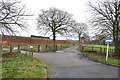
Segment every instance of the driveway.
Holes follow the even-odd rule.
[[[54,52],[55,53],[50,52],[52,53],[40,53],[34,54],[35,57],[41,60],[45,63],[50,67],[65,67],[70,66],[68,67],[73,66],[79,66],[90,65],[94,63],[91,63],[85,59],[80,59],[78,55],[79,53],[76,49],[75,51],[76,47],[73,47],[71,48],[67,48],[67,49]],[[75,49],[71,49],[73,48],[74,48]]]
[[[78,50],[75,50],[79,47],[75,46],[74,47],[66,48],[68,49],[60,50],[55,52],[41,53],[34,53],[34,57],[35,57],[41,60],[49,66],[49,71],[51,75],[52,78],[118,78],[118,67],[115,67],[106,65],[91,61],[86,58],[81,54],[80,53]]]

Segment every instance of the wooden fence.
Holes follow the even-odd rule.
[[[53,49],[58,50],[64,48],[63,44],[64,46],[64,44],[68,45],[81,44],[79,42],[75,42],[71,40],[56,40],[56,42],[53,42],[53,40],[47,39],[34,38],[30,37],[25,37],[11,36],[2,36],[2,41],[3,45],[7,45],[5,46],[10,49],[10,52],[14,52],[13,51],[15,47],[19,53],[21,49],[23,50],[27,49],[25,50],[32,51],[30,50],[34,51],[34,50],[38,52],[41,51],[42,51],[40,48],[41,45],[44,45],[44,49],[43,50],[45,51],[52,50]],[[31,49],[30,49],[30,45],[37,45],[33,47],[35,48]],[[50,46],[54,44],[55,44],[55,45],[54,49],[53,46]],[[27,45],[26,47],[22,48],[23,46]],[[17,46],[12,46],[15,45]],[[60,45],[62,46],[57,46]]]
[[[81,49],[80,50],[84,52],[95,52],[106,53],[107,48],[99,47],[95,47],[85,46],[81,46]],[[109,48],[109,53],[113,53],[114,51],[114,49]]]
[[[43,52],[54,51],[55,49],[55,51],[65,48],[72,46],[75,46],[72,44],[55,44],[55,48],[53,44],[5,44],[4,43],[3,48],[9,49],[10,54],[12,52],[17,52],[15,51],[20,52],[22,51],[20,50],[26,51],[39,52]],[[32,47],[32,48],[31,49],[31,47]]]

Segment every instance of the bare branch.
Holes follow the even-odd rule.
[[[62,35],[66,33],[67,33],[67,29],[69,29],[71,25],[74,21],[72,18],[71,14],[68,14],[67,12],[60,10],[56,8],[51,8],[48,10],[41,10],[41,12],[38,17],[37,19],[38,25],[38,30],[41,30],[39,29],[43,30],[43,28],[45,33],[46,31],[46,33],[50,31],[52,32],[53,36],[53,40],[55,40],[56,36],[56,34],[61,34]]]
[[[25,24],[25,20],[27,16],[32,16],[28,14],[27,14],[25,10],[25,6],[21,4],[21,1],[17,0],[0,0],[0,27],[4,27],[0,29],[0,32],[4,32],[2,31],[6,32],[10,33],[10,32],[14,34],[16,32],[12,27],[16,26],[16,29],[18,27],[24,30],[25,28],[26,30]],[[19,7],[20,6],[22,7]]]

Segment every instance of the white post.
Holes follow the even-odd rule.
[[[40,52],[41,50],[41,44],[40,46]]]
[[[109,44],[107,44],[107,48],[106,57],[106,61],[108,61],[108,56]]]

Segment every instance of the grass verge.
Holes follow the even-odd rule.
[[[2,78],[46,78],[46,67],[45,69],[46,65],[44,63],[30,55],[26,54],[18,53],[7,53],[3,55],[2,60]]]
[[[107,62],[105,56],[101,56],[93,55],[90,53],[85,52],[83,53],[84,52],[80,53],[83,54],[90,59],[94,61],[96,61],[102,63],[116,66],[120,66],[120,59],[110,58],[109,57]]]

